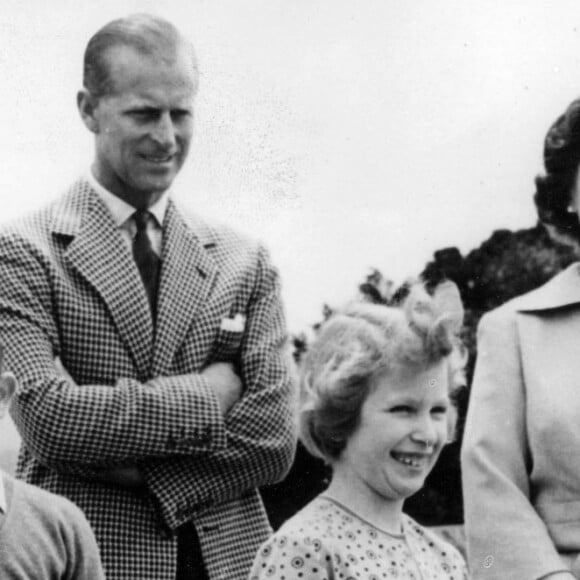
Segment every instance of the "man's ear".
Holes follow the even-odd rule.
[[[99,132],[99,123],[96,115],[96,111],[98,104],[98,99],[92,95],[85,89],[81,89],[77,94],[77,106],[82,119],[86,127],[95,134]]]
[[[8,372],[0,374],[0,418],[4,415],[9,406],[11,400],[16,390],[17,385],[17,381],[13,374]]]

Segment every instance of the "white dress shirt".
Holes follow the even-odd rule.
[[[99,196],[110,212],[117,227],[120,231],[131,252],[132,250],[133,240],[136,233],[136,224],[132,217],[137,208],[132,206],[109,191],[100,184],[94,176],[91,170],[88,171],[87,179]],[[152,245],[153,251],[159,256],[161,256],[162,250],[162,227],[169,199],[169,191],[165,191],[161,196],[148,210],[155,219],[149,219],[147,223],[147,233]]]

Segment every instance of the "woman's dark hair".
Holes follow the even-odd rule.
[[[534,198],[539,218],[543,223],[552,226],[556,233],[580,242],[580,226],[577,212],[569,211],[580,162],[580,98],[570,104],[564,114],[559,117],[549,129],[544,142],[544,160],[545,174],[537,176],[535,180],[536,190]]]

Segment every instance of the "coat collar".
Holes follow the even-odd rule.
[[[153,344],[153,322],[147,300],[146,292],[133,259],[114,222],[113,218],[103,202],[85,179],[79,179],[62,199],[54,214],[53,227],[53,235],[73,237],[63,255],[70,267],[83,277],[99,294],[110,313],[120,335],[133,357],[140,378],[145,377],[148,371]]]
[[[65,259],[100,295],[110,312],[119,333],[133,357],[141,379],[168,373],[174,356],[197,311],[206,301],[217,273],[217,267],[207,249],[217,243],[210,231],[201,220],[192,217],[187,223],[170,199],[164,221],[162,267],[158,300],[156,337],[145,290],[133,259],[107,208],[86,179],[80,178],[57,204],[53,216],[52,227],[53,235],[73,237],[65,252]]]
[[[531,312],[556,309],[577,304],[580,304],[580,263],[577,261],[561,272],[541,287],[529,293],[524,295],[516,300],[516,309],[521,312]]]

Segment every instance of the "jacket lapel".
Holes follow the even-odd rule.
[[[580,303],[580,263],[572,263],[568,268],[561,272],[541,287],[519,298],[517,304],[517,310],[521,312],[530,312],[557,309],[563,307],[575,305]]]
[[[170,372],[173,356],[183,340],[199,308],[206,303],[218,271],[216,264],[206,250],[201,227],[194,232],[177,210],[174,203],[170,200],[164,222],[162,265],[157,316],[157,324],[152,372],[154,376],[164,375]]]
[[[65,253],[65,258],[70,266],[80,274],[99,294],[107,306],[120,336],[125,343],[134,360],[140,376],[145,378],[149,373],[153,340],[153,323],[146,293],[135,264],[120,233],[117,229],[109,212],[87,182],[79,179],[66,199],[71,203],[64,204],[54,225],[54,232],[58,234],[72,235],[73,239]]]

